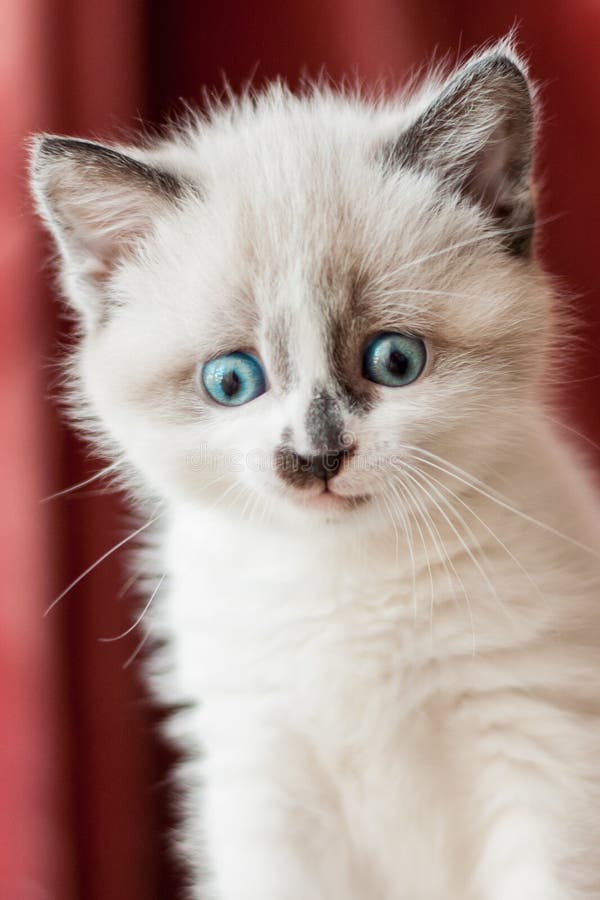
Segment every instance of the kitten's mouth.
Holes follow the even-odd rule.
[[[314,508],[318,508],[326,510],[340,510],[345,509],[350,510],[363,505],[370,500],[370,495],[342,495],[326,486],[318,494],[314,494],[304,498],[304,505]]]

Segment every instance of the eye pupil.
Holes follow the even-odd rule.
[[[233,397],[238,393],[240,386],[240,379],[234,369],[225,373],[221,382],[221,387],[224,394],[228,397]]]
[[[405,354],[397,350],[395,350],[390,353],[387,364],[387,368],[390,373],[391,374],[398,377],[403,377],[407,372],[409,366],[409,362]]]

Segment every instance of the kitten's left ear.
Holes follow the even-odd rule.
[[[525,71],[510,50],[502,45],[470,61],[450,79],[430,105],[404,133],[387,148],[391,165],[402,165],[435,172],[453,189],[457,190],[489,212],[502,228],[504,245],[515,255],[526,255],[530,249],[534,220],[534,210],[530,184],[533,152],[534,118],[531,89]]]

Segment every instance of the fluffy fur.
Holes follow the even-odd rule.
[[[180,775],[185,809],[182,848],[191,873],[190,896],[222,900],[566,900],[600,898],[599,565],[597,502],[585,464],[565,445],[542,400],[548,367],[564,369],[563,323],[532,250],[531,152],[535,124],[531,86],[512,48],[503,44],[475,57],[446,80],[435,80],[409,100],[367,100],[318,87],[295,97],[278,83],[259,96],[229,101],[159,142],[134,148],[110,148],[65,138],[40,137],[33,153],[33,182],[38,204],[61,249],[63,291],[82,316],[81,340],[72,364],[75,417],[163,511],[146,573],[164,581],[143,619],[168,648],[154,659],[152,682],[160,698],[186,705],[171,728],[189,758]],[[246,405],[225,409],[206,396],[196,374],[202,362],[235,349],[258,354],[267,372],[268,391]],[[381,387],[363,377],[364,342],[381,331],[415,334],[426,340],[429,362],[421,378],[404,388]],[[282,448],[302,458],[343,449],[345,462],[331,480],[285,478],[279,466]]]

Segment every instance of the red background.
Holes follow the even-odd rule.
[[[600,154],[600,82],[596,72],[600,39],[600,6],[596,0],[523,0],[512,4],[493,0],[303,0],[150,3],[139,0],[29,0],[19,4],[3,0],[0,42],[0,261],[0,391],[2,427],[0,445],[0,565],[0,896],[22,900],[158,900],[177,897],[178,874],[164,849],[171,816],[166,782],[171,755],[156,737],[157,714],[150,708],[135,668],[122,668],[140,638],[135,634],[109,645],[97,638],[121,633],[131,621],[133,591],[119,597],[127,578],[121,552],[107,560],[77,586],[46,618],[42,613],[52,598],[127,532],[127,519],[117,497],[100,494],[93,486],[41,505],[39,499],[94,473],[101,465],[60,423],[55,405],[48,398],[56,378],[52,363],[60,354],[59,339],[69,341],[69,328],[51,299],[47,242],[33,218],[27,197],[24,167],[24,138],[31,132],[43,130],[111,139],[136,126],[139,117],[157,125],[178,108],[178,98],[201,101],[201,86],[221,89],[224,75],[237,88],[253,75],[255,84],[280,73],[293,82],[324,67],[336,78],[357,74],[369,84],[383,76],[391,88],[422,62],[448,53],[451,59],[518,26],[519,40],[543,89],[544,127],[539,161],[541,218],[554,217],[542,228],[541,250],[548,265],[572,295],[586,332],[576,373],[569,372],[564,404],[568,423],[600,443],[599,287],[596,273],[600,210],[597,165]]]

